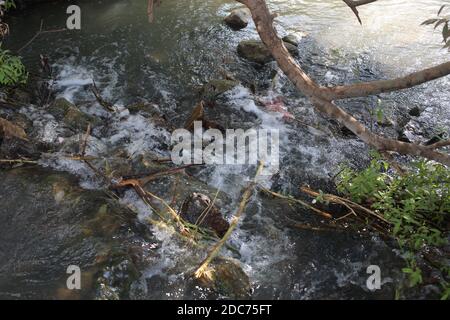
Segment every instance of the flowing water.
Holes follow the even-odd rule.
[[[125,106],[142,98],[155,103],[175,126],[181,127],[197,102],[196,88],[210,80],[222,78],[224,69],[243,83],[225,95],[210,113],[212,118],[233,128],[275,128],[280,130],[280,173],[261,182],[275,190],[299,195],[298,187],[306,183],[324,190],[332,190],[332,178],[337,172],[339,163],[346,162],[359,166],[367,161],[367,148],[361,141],[336,134],[336,127],[314,113],[311,106],[280,73],[272,80],[277,71],[275,64],[257,68],[236,56],[236,46],[242,39],[257,39],[254,24],[241,31],[232,31],[221,22],[229,11],[240,5],[233,1],[211,0],[164,0],[155,11],[155,21],[149,25],[145,0],[78,1],[82,11],[82,30],[42,34],[20,52],[33,73],[40,53],[48,56],[54,70],[54,88],[57,94],[82,107],[83,111],[107,120],[109,129],[94,131],[88,151],[90,155],[105,155],[119,147],[124,148],[132,158],[150,151],[166,157],[170,132],[145,119],[142,115],[131,115]],[[285,206],[258,194],[252,198],[244,219],[229,241],[239,252],[223,252],[238,259],[249,276],[253,287],[252,297],[300,299],[317,298],[392,298],[401,278],[402,261],[392,244],[387,244],[376,236],[351,232],[315,232],[288,228],[293,220],[303,222],[315,221],[307,210],[296,208],[287,213]],[[448,60],[449,53],[441,49],[441,34],[419,24],[435,15],[442,0],[383,0],[361,8],[362,27],[342,1],[271,0],[269,4],[279,15],[275,22],[280,35],[307,33],[301,42],[299,60],[314,79],[323,84],[334,84],[396,76]],[[134,298],[205,298],[200,289],[185,289],[185,274],[202,260],[191,259],[191,249],[179,243],[166,231],[150,226],[159,243],[158,260],[143,268],[141,279],[133,284],[130,296]],[[416,89],[380,97],[386,113],[395,118],[395,111],[405,112],[414,105],[424,111],[418,119],[394,119],[421,130],[410,133],[411,139],[427,139],[438,128],[449,128],[449,80],[443,79]],[[59,29],[65,26],[67,4],[56,2],[33,6],[10,17],[11,36],[7,44],[12,49],[21,48],[35,33],[43,20],[44,30]],[[254,174],[255,166],[208,166],[193,172],[195,176],[227,194],[231,200],[223,209],[226,216],[231,217],[239,199],[241,189]],[[45,116],[46,112],[35,105],[21,110],[41,129],[42,139],[50,143],[58,143],[61,133],[58,122]],[[74,173],[80,177],[82,188],[95,189],[101,186],[80,162],[50,158],[42,161],[43,165]],[[271,112],[254,101],[258,99],[272,99],[281,95],[289,111],[302,121],[288,124],[278,113]],[[370,125],[369,111],[377,105],[377,99],[367,98],[348,102],[344,107],[356,112],[359,119]],[[120,107],[120,114],[109,118],[96,102],[88,88],[94,78],[102,96]],[[366,269],[371,264],[379,265],[383,273],[382,290],[372,293],[366,287]],[[131,191],[122,197],[122,202],[136,207],[142,220],[151,214]],[[256,83],[256,93],[247,88]]]

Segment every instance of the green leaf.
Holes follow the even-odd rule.
[[[402,268],[402,272],[408,274],[414,273],[412,272],[414,271],[410,268]]]

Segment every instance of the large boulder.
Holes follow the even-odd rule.
[[[238,54],[242,57],[250,61],[260,64],[264,64],[274,60],[274,59],[270,51],[262,41],[256,40],[244,40],[239,43],[237,50]],[[283,43],[291,54],[296,55],[298,51],[297,47],[289,43],[285,42]]]
[[[226,24],[235,30],[239,30],[245,28],[248,24],[251,18],[251,14],[248,8],[237,8],[239,9],[234,9],[224,20]]]

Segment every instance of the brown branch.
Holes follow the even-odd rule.
[[[40,28],[38,32],[26,43],[20,48],[16,51],[19,53],[27,47],[37,38],[41,35],[43,34],[60,32],[64,31],[68,31],[67,30],[66,28],[49,30],[43,30],[43,20],[41,20]]]
[[[326,212],[320,210],[316,208],[301,200],[286,196],[280,194],[272,191],[261,186],[258,186],[260,190],[276,198],[280,198],[280,199],[299,204],[311,210],[315,213],[327,219],[332,219],[332,215]]]
[[[445,63],[398,78],[389,80],[383,80],[339,86],[331,88],[320,86],[304,72],[300,65],[293,59],[285,47],[283,42],[278,36],[272,22],[271,14],[264,0],[237,0],[250,8],[258,32],[262,40],[270,50],[281,69],[303,94],[309,97],[320,97],[326,100],[332,100],[359,97],[400,90],[409,88],[446,76],[450,74],[450,62]],[[351,1],[359,6],[375,1],[362,0],[360,1]]]
[[[154,21],[154,8],[155,6],[159,6],[161,2],[160,0],[148,0],[147,11],[148,19],[149,23],[153,23]]]
[[[5,163],[12,164],[16,163],[23,164],[38,164],[38,161],[29,160],[19,159],[0,159],[0,163]]]
[[[349,3],[351,4],[349,5],[356,7],[372,3],[377,1],[379,0],[342,0],[348,4]]]
[[[450,74],[450,62],[444,63],[427,69],[412,73],[406,76],[394,79],[359,83],[350,85],[331,87],[333,88],[323,88],[321,95],[325,99],[330,100],[350,98],[360,97],[395,91],[410,88],[446,76]]]
[[[332,102],[336,94],[329,94],[338,89],[329,89],[321,87],[309,77],[292,57],[277,34],[273,25],[272,16],[264,0],[238,0],[250,9],[256,28],[261,39],[272,53],[280,68],[302,93],[311,99],[316,109],[322,113],[340,122],[366,143],[380,151],[394,151],[398,153],[424,157],[450,166],[450,156],[436,151],[428,147],[399,141],[382,137],[371,132],[360,122]],[[354,96],[360,96],[392,90],[397,90],[429,81],[450,73],[450,63],[419,72],[404,78],[376,82],[369,85],[365,84],[354,85],[340,90],[346,93],[343,97]],[[361,6],[364,2],[358,2]]]
[[[95,97],[97,101],[106,111],[111,112],[113,113],[117,111],[113,104],[107,101],[101,96],[94,80],[92,80],[92,83],[91,90]]]

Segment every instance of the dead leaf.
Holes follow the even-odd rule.
[[[24,129],[16,125],[5,119],[1,118],[0,119],[0,132],[2,132],[4,136],[9,137],[13,137],[18,138],[24,140],[28,140],[25,132]]]

